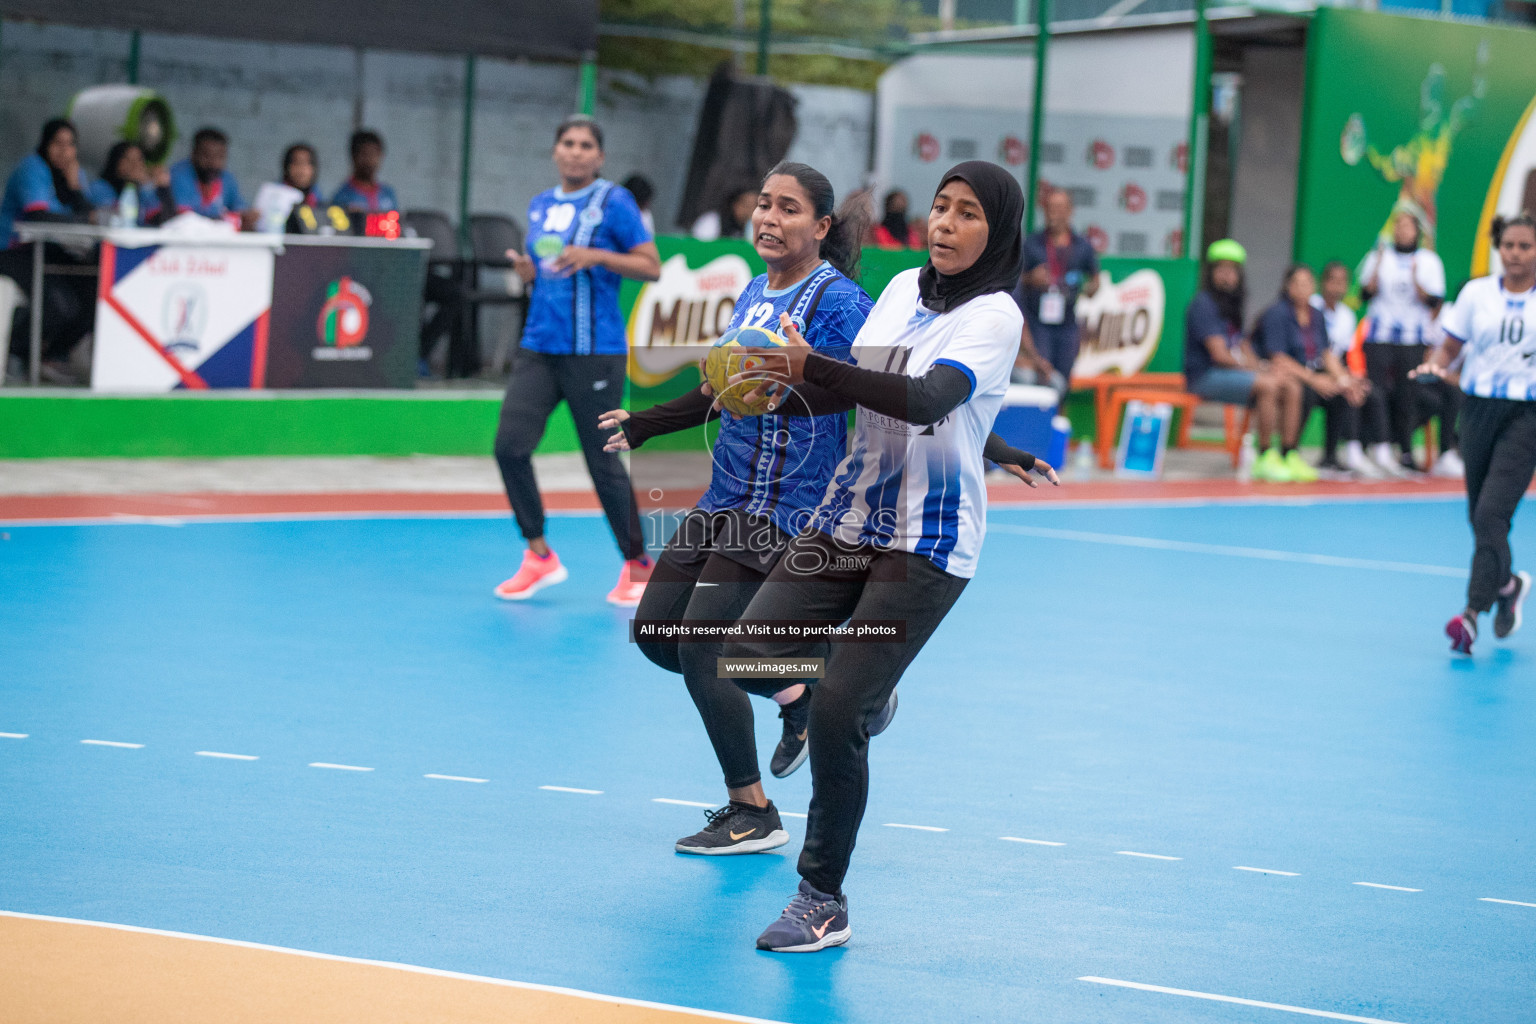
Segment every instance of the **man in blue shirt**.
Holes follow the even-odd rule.
[[[190,157],[174,164],[170,170],[170,186],[179,213],[192,212],[211,219],[238,220],[246,209],[246,203],[232,174],[227,170],[228,154],[228,136],[217,128],[203,127],[195,133]]]
[[[351,177],[337,189],[332,199],[333,204],[354,212],[373,213],[395,211],[399,209],[397,198],[392,187],[377,180],[384,154],[384,144],[380,135],[374,131],[365,129],[355,132],[351,137],[349,145],[352,167]]]
[[[1044,199],[1045,229],[1028,236],[1022,241],[1024,272],[1013,295],[1025,316],[1029,335],[1038,354],[1068,383],[1080,347],[1080,334],[1074,306],[1080,293],[1091,297],[1098,288],[1099,263],[1091,242],[1071,229],[1074,206],[1068,193],[1060,188],[1051,190]]]

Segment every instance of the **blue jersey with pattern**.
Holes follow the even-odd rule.
[[[833,472],[846,453],[847,419],[845,412],[821,416],[767,415],[738,419],[723,415],[714,450],[715,469],[699,507],[710,512],[733,508],[766,517],[791,537],[802,531],[824,493]],[[768,288],[766,274],[756,277],[738,297],[729,327],[763,326],[777,332],[780,314],[788,311],[802,328],[806,342],[821,353],[843,361],[852,361],[851,346],[874,304],[862,289],[825,261],[806,279],[777,292]]]
[[[0,249],[11,243],[15,222],[24,219],[24,214],[44,212],[55,214],[64,214],[70,211],[60,200],[55,189],[52,171],[46,161],[35,152],[23,159],[7,180],[0,203]],[[90,196],[93,184],[82,171],[81,176],[82,189]]]
[[[572,274],[554,272],[550,266],[568,244],[625,253],[652,239],[632,195],[624,188],[601,178],[573,194],[550,188],[530,201],[528,213],[528,254],[537,266],[521,347],[549,355],[624,354],[627,350],[626,328],[618,302],[621,275],[598,266]]]

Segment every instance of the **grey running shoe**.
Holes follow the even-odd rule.
[[[806,760],[808,753],[808,724],[810,709],[810,700],[804,700],[802,706],[798,706],[801,702],[781,707],[779,716],[783,721],[783,732],[770,763],[771,774],[778,778],[785,778],[797,770]]]
[[[846,943],[851,936],[846,896],[835,897],[815,889],[809,882],[802,880],[798,892],[778,919],[757,938],[757,948],[777,952],[813,952]]]
[[[1528,572],[1522,571],[1513,575],[1517,587],[1511,595],[1498,595],[1493,627],[1495,636],[1501,639],[1509,636],[1520,628],[1522,620],[1522,606],[1532,587],[1532,575]]]
[[[722,809],[704,812],[709,824],[699,832],[676,842],[675,848],[678,853],[702,855],[725,855],[757,853],[785,845],[789,838],[775,806],[770,802],[766,808],[757,808],[731,801]]]

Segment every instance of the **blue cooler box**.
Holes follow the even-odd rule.
[[[1057,409],[1057,394],[1054,389],[1042,386],[1014,384],[1010,385],[992,430],[1013,446],[1036,455],[1059,469],[1064,463],[1071,428],[1064,419],[1053,426]]]

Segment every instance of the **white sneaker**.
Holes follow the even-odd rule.
[[[1344,467],[1363,479],[1372,480],[1379,480],[1385,477],[1386,473],[1367,457],[1360,442],[1356,441],[1346,442],[1342,451],[1340,461]]]
[[[1456,450],[1451,449],[1442,453],[1437,460],[1431,470],[1432,475],[1439,477],[1451,479],[1465,479],[1465,468],[1461,458]]]
[[[1370,453],[1370,461],[1389,478],[1403,478],[1408,476],[1408,471],[1402,466],[1393,453],[1389,443],[1380,443],[1372,446]]]

